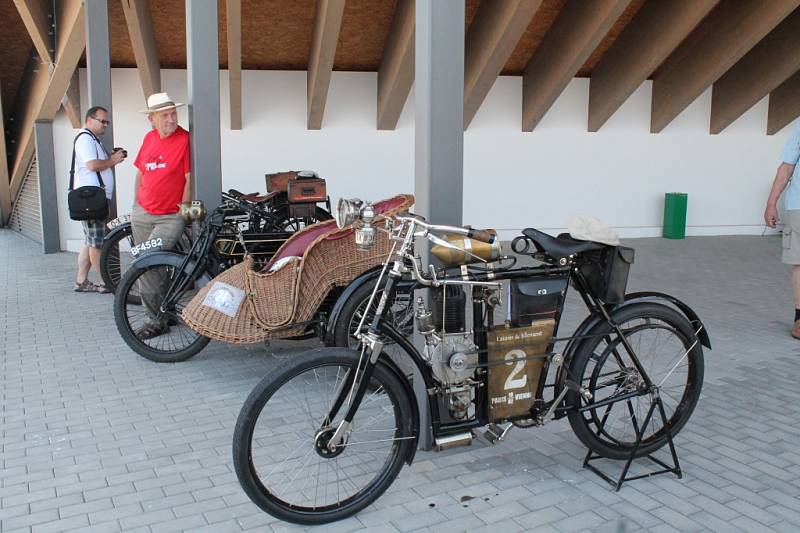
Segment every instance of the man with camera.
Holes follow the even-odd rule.
[[[116,149],[109,155],[99,139],[105,132],[110,123],[107,110],[99,105],[89,108],[85,116],[85,126],[77,135],[74,142],[74,188],[85,186],[95,186],[104,187],[107,200],[112,199],[115,183],[112,168],[124,160],[127,154],[123,149]],[[91,292],[106,293],[110,292],[104,285],[91,282],[88,278],[89,270],[93,266],[99,277],[99,267],[102,244],[106,228],[106,220],[81,220],[86,240],[78,255],[76,283],[73,289],[77,292]]]
[[[138,245],[148,242],[156,243],[163,249],[172,249],[183,233],[184,221],[179,213],[179,203],[191,201],[189,133],[178,125],[177,108],[185,104],[174,102],[167,93],[157,93],[148,97],[146,113],[153,129],[146,134],[134,163],[137,172],[134,189],[134,200],[132,214],[132,225],[134,241]],[[143,277],[140,289],[147,316],[147,322],[136,334],[144,340],[159,336],[169,331],[170,324],[160,315],[158,301],[164,278],[153,273]]]

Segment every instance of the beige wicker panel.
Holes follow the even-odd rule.
[[[267,329],[279,327],[284,325],[291,321],[295,306],[300,257],[289,261],[276,271],[261,273],[247,270],[247,284],[248,304],[255,320],[258,325]]]

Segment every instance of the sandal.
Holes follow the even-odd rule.
[[[111,291],[101,284],[95,284],[87,279],[82,282],[75,284],[73,290],[76,292],[83,292],[110,293]]]
[[[148,340],[162,335],[168,332],[170,328],[168,325],[161,325],[153,323],[147,323],[135,333],[137,337],[142,340]]]

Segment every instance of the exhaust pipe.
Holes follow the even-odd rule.
[[[453,434],[441,437],[434,438],[434,446],[436,451],[442,451],[453,447],[470,445],[474,437],[472,431],[468,431],[464,433]]]

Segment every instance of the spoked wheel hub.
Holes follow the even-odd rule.
[[[317,454],[321,457],[329,459],[337,457],[345,450],[346,446],[344,445],[338,445],[331,450],[329,446],[331,438],[333,437],[337,428],[329,427],[321,430],[316,434],[314,441],[314,447]]]

